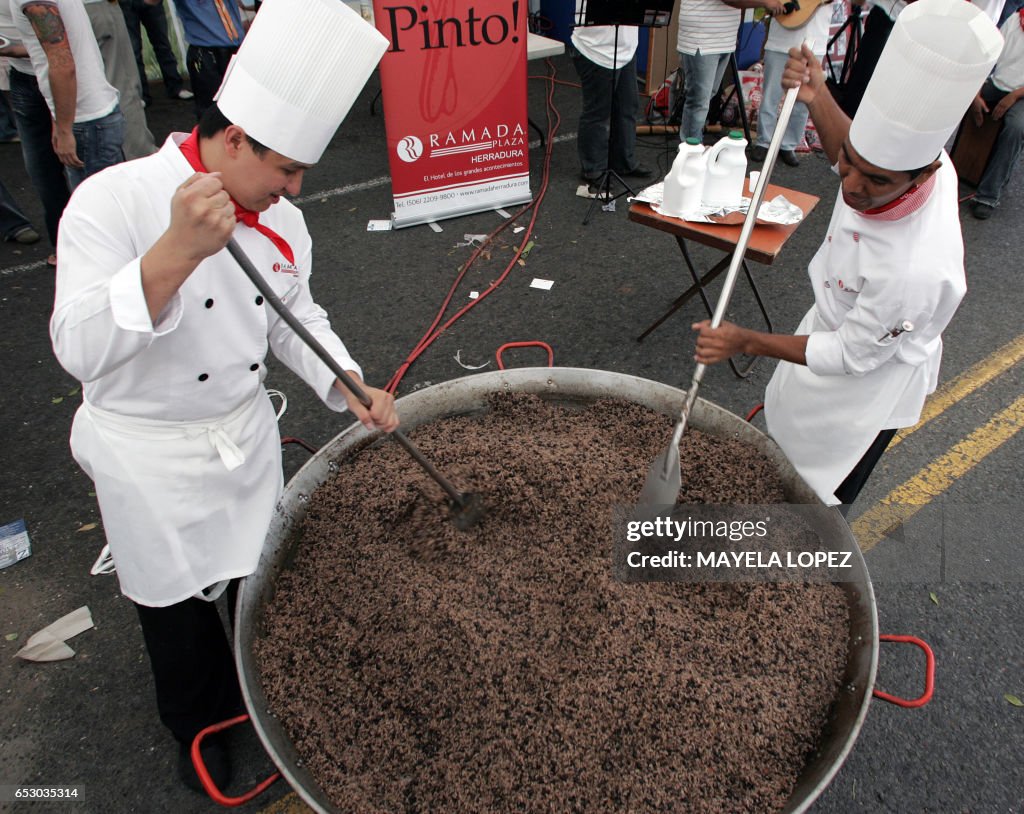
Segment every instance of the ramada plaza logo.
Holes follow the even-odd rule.
[[[419,159],[423,153],[423,143],[416,135],[409,135],[399,140],[396,146],[396,151],[399,158],[406,163],[412,163]]]

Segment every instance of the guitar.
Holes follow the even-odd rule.
[[[791,30],[799,28],[807,24],[811,17],[820,6],[829,4],[833,0],[789,0],[785,4],[785,13],[774,17],[771,19],[786,28]]]

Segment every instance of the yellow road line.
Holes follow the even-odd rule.
[[[1011,367],[1024,358],[1024,334],[1022,334],[941,387],[927,400],[918,424],[900,431],[893,439],[887,449],[890,449],[932,419],[938,416],[948,408]]]
[[[862,551],[868,551],[931,501],[943,493],[954,481],[967,473],[1024,427],[1024,394],[1012,403],[905,482],[893,490],[881,501],[856,519],[851,526]]]

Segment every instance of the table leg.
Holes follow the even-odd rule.
[[[713,309],[703,288],[727,270],[731,260],[731,256],[726,256],[710,269],[700,278],[690,262],[684,243],[681,238],[677,238],[687,260],[687,265],[694,280],[693,284],[676,299],[665,313],[647,328],[637,337],[637,341],[641,342],[651,333],[698,293],[702,298],[709,315],[713,314]]]
[[[685,264],[694,283],[680,295],[671,305],[668,310],[637,337],[637,341],[641,342],[651,333],[697,294],[699,294],[709,317],[713,317],[715,310],[704,287],[712,282],[728,268],[732,259],[732,255],[726,255],[702,276],[698,274],[690,256],[685,240],[677,234],[676,239],[684,258]],[[773,333],[773,326],[748,265],[745,260],[741,264],[744,273],[766,325],[768,333]],[[732,358],[727,361],[737,377],[746,379],[759,357],[754,356],[742,368],[736,364]]]
[[[768,333],[774,333],[773,326],[748,266],[744,260],[742,267],[753,294],[764,319]],[[730,357],[729,362],[735,375],[741,378],[746,378],[759,358],[758,356],[753,356],[748,363],[741,368],[736,365]]]

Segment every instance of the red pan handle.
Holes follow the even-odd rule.
[[[905,708],[917,708],[923,706],[929,702],[933,696],[934,684],[935,659],[933,651],[927,643],[917,637],[898,635],[879,635],[879,641],[912,644],[923,650],[926,658],[925,675],[925,684],[923,694],[915,699],[906,699],[875,689],[872,694],[880,699]]]
[[[204,738],[248,720],[249,714],[244,714],[209,726],[200,731],[194,739],[191,748],[191,758],[201,783],[209,796],[218,804],[225,807],[238,807],[253,799],[264,791],[281,777],[280,772],[276,772],[249,791],[240,796],[230,797],[223,794],[217,787],[210,775],[203,761],[201,753],[201,745]]]
[[[507,349],[513,348],[534,347],[541,347],[547,351],[549,368],[553,366],[553,350],[547,343],[540,341],[526,341],[524,342],[512,342],[504,344],[497,349],[496,354],[497,365],[500,370],[504,370],[505,366],[502,359],[502,353]]]

